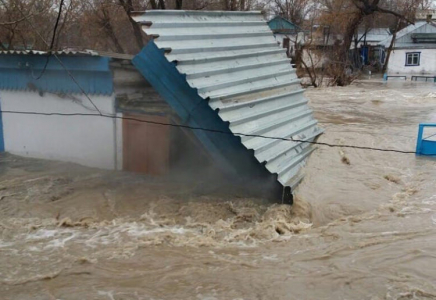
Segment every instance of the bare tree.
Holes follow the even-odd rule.
[[[315,4],[312,0],[273,0],[272,3],[272,9],[275,15],[279,15],[289,20],[293,23],[300,26],[307,18],[310,13],[313,9]]]
[[[407,23],[413,23],[413,19],[410,14],[406,14],[396,6],[394,10],[387,6],[381,5],[387,3],[386,1],[374,0],[320,0],[325,5],[326,13],[322,16],[322,20],[326,23],[331,24],[339,29],[343,37],[343,41],[331,59],[333,63],[332,68],[333,71],[334,83],[341,86],[349,84],[352,77],[350,73],[352,66],[349,55],[352,42],[359,26],[367,17],[377,14],[391,15]],[[407,0],[409,11],[418,7],[422,0]]]
[[[143,33],[141,28],[139,24],[135,21],[132,19],[131,15],[134,10],[134,6],[133,5],[132,0],[118,0],[120,4],[123,8],[129,19],[132,28],[136,43],[139,49],[142,49],[144,46],[144,42]],[[182,1],[180,0],[180,6]]]

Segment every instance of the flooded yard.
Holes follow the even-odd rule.
[[[294,207],[273,205],[259,199],[213,195],[198,191],[198,186],[171,182],[138,175],[97,170],[66,163],[21,158],[7,154],[0,156],[0,299],[106,299],[110,300],[145,299],[436,299],[436,160],[404,153],[372,151],[342,147],[320,146],[307,163],[305,179],[297,190]],[[389,83],[359,82],[351,86],[308,90],[306,94],[325,133],[318,141],[331,144],[414,151],[419,122],[436,122],[436,92],[433,84],[394,82]]]

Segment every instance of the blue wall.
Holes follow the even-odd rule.
[[[67,94],[76,93],[82,93],[81,89],[76,84],[68,73],[54,56],[50,57],[49,63],[46,70],[41,78],[37,79],[42,72],[48,56],[40,55],[30,55],[2,54],[0,57],[0,89],[13,90],[33,90],[43,92],[58,92]],[[113,92],[113,81],[111,72],[109,66],[109,58],[94,56],[58,56],[62,62],[86,93],[93,94],[111,95]]]
[[[3,127],[2,113],[0,112],[0,152],[4,152],[5,150],[4,140]],[[0,95],[0,110],[1,112],[1,93]]]

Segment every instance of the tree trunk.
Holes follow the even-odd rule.
[[[245,8],[246,4],[246,1],[244,0],[240,0],[240,9],[241,11],[245,11],[246,10],[246,6]]]
[[[158,7],[156,1],[157,0],[150,0],[150,4],[152,9],[157,9]]]
[[[106,11],[104,9],[102,10],[103,16],[101,22],[105,31],[108,36],[112,41],[116,49],[117,53],[125,53],[125,52],[120,43],[116,35],[110,22],[109,16],[108,16]]]
[[[223,10],[226,11],[230,10],[230,5],[229,1],[231,0],[222,0],[223,4]]]
[[[351,44],[352,44],[354,35],[364,16],[358,12],[352,20],[347,28],[346,32],[344,36],[343,43],[338,52],[336,57],[334,57],[335,62],[333,63],[334,67],[333,71],[334,73],[334,84],[341,86],[347,86],[350,82],[350,76],[347,71],[351,65],[349,55]]]
[[[165,0],[159,0],[159,7],[157,8],[162,9],[166,9]]]
[[[140,51],[141,50],[144,46],[143,32],[140,25],[130,17],[129,18],[129,19],[133,29],[136,43]]]
[[[387,51],[387,53],[384,65],[383,64],[382,72],[383,74],[386,73],[392,50],[394,46],[397,33],[399,29],[401,21],[399,20],[398,19],[396,27],[393,33],[391,42]]]
[[[126,0],[128,1],[123,0],[119,0],[120,3],[124,9],[129,19],[129,21],[132,27],[135,39],[135,41],[140,51],[144,46],[144,42],[143,35],[141,27],[142,26],[132,19],[131,14],[134,9],[132,0]],[[155,1],[151,1],[153,8],[153,2]]]
[[[232,11],[236,11],[237,9],[237,0],[230,0],[230,10]]]
[[[176,0],[176,8],[177,10],[181,10],[183,5],[183,0]]]

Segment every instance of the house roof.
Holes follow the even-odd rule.
[[[426,26],[430,26],[430,28],[434,28],[434,29],[436,33],[436,26],[432,23],[428,23],[425,21],[419,21],[414,24],[412,24],[397,32],[396,37],[396,47],[400,47],[408,45],[409,46],[413,46],[412,41],[408,42],[406,41],[402,41],[400,40],[404,38],[408,35],[414,32],[423,31],[424,31]],[[379,45],[386,46],[384,47],[389,47],[392,40],[392,36],[391,36],[379,42]],[[419,44],[415,46],[419,47]]]
[[[274,18],[269,21],[268,20],[268,25],[273,32],[293,32],[299,29],[299,27],[288,20],[280,16],[275,16]]]
[[[380,42],[386,39],[387,38],[391,35],[390,30],[389,28],[373,28],[366,32],[366,36],[365,38],[367,42]],[[359,30],[359,31],[358,35],[359,39],[365,34],[365,30]]]
[[[147,45],[139,55],[134,58],[133,63],[178,114],[183,123],[192,126],[228,132],[229,135],[213,132],[193,130],[196,135],[210,153],[225,166],[232,169],[241,176],[253,173],[266,174],[284,186],[294,188],[302,178],[301,170],[314,147],[309,143],[263,138],[259,136],[274,137],[312,141],[323,131],[319,128],[305,97],[295,71],[292,67],[284,49],[279,47],[271,31],[260,12],[161,11],[152,10],[135,17],[136,21],[142,23],[145,33],[159,37]]]
[[[62,50],[56,51],[54,53],[59,56],[97,56],[113,58],[113,59],[132,60],[134,56],[130,54],[116,53],[107,51],[87,50],[83,50],[66,49]],[[46,56],[50,53],[48,51],[36,50],[4,50],[0,51],[0,55],[33,55]]]
[[[87,50],[79,51],[70,49],[66,49],[66,50],[55,51],[54,53],[57,55],[68,56],[98,56],[99,54],[95,51],[91,50]],[[0,55],[36,55],[45,56],[50,53],[48,51],[32,50],[7,50],[3,51],[0,51]]]

